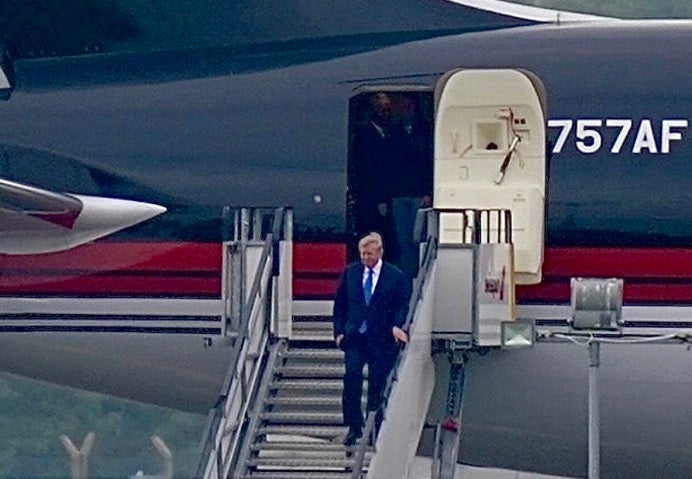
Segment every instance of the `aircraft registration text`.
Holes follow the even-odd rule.
[[[644,153],[667,154],[671,152],[671,142],[683,140],[683,130],[688,128],[688,119],[663,119],[660,123],[660,128],[655,128],[651,119],[644,118],[637,124],[632,119],[616,118],[608,119],[552,119],[548,121],[548,127],[560,129],[552,149],[552,153],[561,153],[568,141],[573,141],[577,150],[584,154],[594,154],[605,148],[609,148],[610,153],[617,154],[626,151],[636,154]],[[616,134],[611,144],[604,144],[604,129],[612,129]]]

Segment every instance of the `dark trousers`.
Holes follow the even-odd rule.
[[[342,405],[344,424],[353,429],[360,430],[364,423],[361,401],[363,386],[363,367],[368,364],[368,380],[367,411],[377,411],[382,402],[382,395],[388,375],[393,365],[396,350],[392,347],[384,346],[370,340],[366,334],[360,334],[356,333],[348,336],[344,349],[345,355],[345,369]],[[378,411],[375,428],[379,429],[382,419],[382,412]]]

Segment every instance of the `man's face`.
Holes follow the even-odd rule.
[[[376,116],[381,119],[386,121],[390,119],[392,111],[392,107],[390,98],[385,94],[380,93],[376,96],[373,102],[373,109]]]
[[[417,112],[416,103],[412,99],[404,97],[401,101],[401,115],[407,119],[411,119],[415,118]]]
[[[369,243],[360,248],[360,256],[361,262],[364,266],[368,268],[372,268],[375,266],[382,256],[383,250],[375,243]]]

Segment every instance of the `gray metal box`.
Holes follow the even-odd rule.
[[[475,312],[475,295],[476,275],[474,257],[476,245],[440,245],[437,253],[434,291],[435,297],[435,317],[433,327],[433,333],[473,333],[473,328]]]

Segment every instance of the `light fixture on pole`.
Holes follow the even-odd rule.
[[[591,278],[571,278],[571,296],[572,316],[570,320],[570,325],[573,329],[592,332],[592,336],[588,344],[589,348],[588,403],[588,479],[598,479],[600,475],[600,407],[597,371],[600,365],[600,343],[598,338],[593,336],[593,333],[620,330],[622,324],[623,280],[614,278],[607,279]]]
[[[574,329],[585,330],[616,330],[620,329],[622,321],[623,280],[614,278],[607,279],[593,278],[571,278],[571,304],[572,310],[571,325]]]
[[[535,325],[534,321],[527,319],[518,319],[514,321],[501,321],[501,346],[505,349],[513,349],[533,346],[535,339]]]

